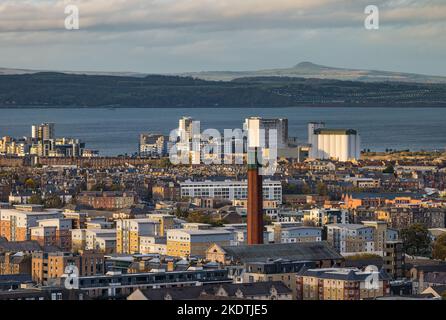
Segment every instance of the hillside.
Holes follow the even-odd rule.
[[[278,69],[272,69],[253,71],[234,72],[230,71],[218,71],[214,72],[210,71],[205,72],[187,73],[177,75],[197,78],[207,80],[216,80],[230,81],[237,78],[248,77],[292,77],[307,78],[329,79],[355,81],[374,82],[390,81],[395,82],[433,83],[446,83],[446,77],[435,76],[396,72],[369,70],[350,69],[329,67],[315,64],[310,62],[302,62],[290,68]]]
[[[259,77],[284,77],[312,79],[310,78],[368,82],[397,82],[420,83],[446,83],[446,77],[397,72],[338,68],[319,65],[309,62],[302,62],[290,68],[274,69],[269,69],[253,71],[212,71],[164,74],[166,76],[174,76],[189,77],[211,81],[231,81],[238,78]],[[80,71],[56,71],[60,73],[75,75],[86,75],[132,77],[143,78],[152,74],[136,72],[110,72]],[[45,72],[56,72],[49,70],[36,70],[24,69],[0,68],[0,75],[16,75],[33,74]]]
[[[275,77],[242,78],[227,82],[220,82],[173,76],[147,76],[142,78],[132,77],[80,75],[54,73],[38,73],[18,75],[0,75],[0,107],[146,107],[289,107],[322,106],[369,107],[446,107],[446,84],[425,84],[386,82],[367,82]]]

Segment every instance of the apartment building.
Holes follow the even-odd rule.
[[[297,273],[305,266],[315,265],[309,262],[305,262],[282,260],[281,259],[273,261],[259,262],[247,263],[245,266],[245,270],[241,277],[243,283],[251,283],[279,281],[286,285],[290,289],[292,290],[292,298],[297,299]]]
[[[404,277],[405,267],[404,255],[403,242],[401,241],[387,241],[385,244],[383,260],[384,260],[383,268],[386,272],[388,274],[394,278],[392,279],[400,279]]]
[[[159,236],[163,236],[162,237],[166,235],[166,230],[170,229],[174,229],[176,227],[175,220],[176,217],[174,215],[159,213],[152,213],[148,215],[147,214],[147,219],[159,224]]]
[[[88,298],[125,298],[137,289],[150,289],[194,286],[211,283],[213,284],[224,283],[230,283],[231,281],[228,277],[228,271],[224,269],[212,269],[208,270],[201,268],[191,268],[185,271],[166,272],[164,269],[160,272],[140,273],[133,273],[123,274],[119,272],[109,272],[105,275],[83,276],[79,277],[79,288]],[[65,281],[62,277],[61,281]]]
[[[27,274],[31,274],[31,254],[25,252],[19,251],[17,252],[8,252],[0,253],[0,275],[10,275]]]
[[[280,230],[280,242],[283,243],[310,242],[315,242],[322,241],[322,228],[314,227],[307,227],[304,226],[300,227],[296,227],[284,228]]]
[[[62,277],[65,273],[66,266],[73,265],[78,268],[80,276],[90,276],[104,273],[104,255],[93,251],[81,251],[77,254],[62,252],[34,252],[32,258],[32,270],[31,272],[33,281],[36,281],[37,283],[47,285],[50,280]]]
[[[310,269],[299,272],[297,276],[297,300],[361,300],[381,297],[390,295],[390,287],[389,283],[390,279],[385,272],[362,271],[352,268],[327,268],[323,269]]]
[[[181,195],[180,186],[177,184],[173,182],[165,182],[163,183],[157,183],[156,185],[152,186],[152,199],[155,200],[161,200],[178,201],[181,199]]]
[[[78,204],[88,206],[97,209],[111,210],[128,208],[135,204],[136,204],[137,195],[133,192],[117,192],[113,191],[95,192],[83,192],[79,194],[76,198]]]
[[[139,250],[141,254],[150,254],[155,253],[153,254],[167,255],[167,244],[166,237],[150,236],[140,236],[140,245],[139,243],[140,248]]]
[[[201,230],[199,229],[176,229],[176,230],[167,230],[167,254],[171,256],[178,257],[199,256],[204,257],[208,248],[213,244],[218,244],[222,246],[229,246],[234,239],[234,233],[228,230],[214,229]]]
[[[344,224],[349,222],[348,212],[345,210],[333,209],[329,209],[316,208],[304,211],[304,218],[303,216],[304,223],[312,224],[316,226],[321,227],[327,224],[340,223]]]
[[[85,212],[80,212],[69,210],[66,209],[63,213],[64,218],[73,220],[72,221],[72,228],[75,229],[85,229],[88,216],[89,215]]]
[[[99,252],[108,253],[114,253],[116,248],[116,229],[72,229],[71,232],[72,252],[76,252],[80,250],[95,250]]]
[[[38,221],[38,226],[30,228],[31,232],[31,240],[35,240],[42,246],[47,246],[52,245],[60,247],[63,251],[67,251],[71,250],[71,237],[70,230],[72,227],[72,219],[55,218],[57,219],[46,219]]]
[[[0,237],[5,237],[9,241],[25,241],[31,239],[31,228],[39,226],[39,220],[53,219],[57,219],[62,217],[61,213],[56,211],[36,211],[41,208],[31,206],[27,207],[23,205],[23,210],[11,209],[0,209]],[[29,210],[31,211],[24,211]]]
[[[367,226],[360,224],[332,224],[326,225],[327,235],[327,242],[331,244],[335,250],[339,252],[342,255],[348,255],[360,253],[375,253],[375,228],[371,226]]]
[[[116,224],[117,225],[116,232],[116,252],[119,253],[128,253],[126,254],[140,253],[141,250],[140,245],[140,236],[160,236],[160,223],[151,219],[146,218],[144,219],[126,219],[118,220]]]

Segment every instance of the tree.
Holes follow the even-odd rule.
[[[265,214],[263,216],[263,220],[265,227],[266,225],[270,225],[272,224],[272,220],[271,217]]]
[[[403,244],[405,252],[410,255],[428,255],[430,250],[430,243],[431,243],[428,229],[424,225],[420,224],[414,224],[409,227],[401,231],[401,237],[403,241]]]
[[[388,174],[393,174],[395,173],[395,169],[394,169],[393,165],[388,165],[383,171],[383,173]]]
[[[312,191],[309,185],[305,183],[302,187],[302,193],[305,194],[311,194],[312,192]]]
[[[296,184],[291,184],[287,183],[283,185],[283,194],[298,194],[298,188]]]
[[[187,211],[182,211],[180,207],[177,207],[175,214],[176,217],[181,219],[183,218],[187,218],[189,214],[188,213]]]
[[[34,190],[36,188],[36,184],[35,181],[31,178],[29,178],[25,180],[25,186],[27,189]]]
[[[433,246],[433,249],[432,254],[434,259],[445,260],[446,258],[446,233],[444,233],[437,238]]]
[[[161,158],[159,162],[159,166],[162,168],[169,168],[173,165],[172,164],[169,158]]]
[[[326,185],[322,182],[319,182],[317,185],[316,189],[318,194],[318,195],[322,196],[326,196],[328,193],[328,189]]]
[[[40,194],[35,194],[31,196],[28,201],[28,204],[39,205],[43,204],[43,202],[42,198]]]
[[[47,208],[61,208],[63,207],[63,203],[59,196],[55,195],[48,195],[44,200],[44,206]]]

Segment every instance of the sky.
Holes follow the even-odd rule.
[[[148,73],[169,73],[197,71],[231,70],[235,71],[290,67],[302,61],[309,61],[326,66],[410,72],[446,76],[446,0],[70,0],[0,0],[0,67],[49,70],[98,71],[130,71]],[[67,5],[76,5],[79,9],[79,30],[65,30],[65,9]],[[379,7],[379,30],[367,30],[364,25],[367,15],[364,11],[369,4]]]

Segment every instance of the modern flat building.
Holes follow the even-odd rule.
[[[160,213],[152,213],[148,215],[147,214],[147,219],[159,224],[159,228],[158,235],[162,237],[164,237],[165,236],[168,229],[172,229],[176,228],[175,218],[177,218],[173,215]]]
[[[209,198],[216,198],[232,200],[247,199],[248,197],[248,185],[247,181],[192,181],[188,180],[180,184],[181,192],[181,197],[200,198],[198,197]],[[275,200],[282,204],[282,185],[280,181],[276,181],[265,179],[263,182],[263,200]]]
[[[389,283],[390,279],[385,272],[375,273],[368,271],[361,271],[357,269],[349,268],[328,268],[324,269],[310,269],[299,272],[297,276],[297,300],[356,300],[371,299],[390,295],[390,287]]]
[[[31,275],[31,264],[32,256],[30,253],[21,251],[13,252],[7,251],[9,252],[0,253],[0,275],[17,275],[24,274]]]
[[[316,125],[312,122],[309,126],[309,140],[312,144],[309,158],[322,160],[327,159],[332,159],[343,162],[360,159],[361,146],[359,133],[355,130],[349,129],[327,129],[319,125],[317,129],[312,130]]]
[[[104,256],[103,254],[90,251],[81,251],[79,254],[75,254],[63,252],[34,252],[32,259],[32,279],[38,283],[46,285],[52,279],[61,278],[65,273],[65,268],[69,265],[73,265],[78,268],[80,276],[89,276],[93,275],[104,274]]]
[[[261,147],[269,148],[273,146],[270,141],[270,130],[277,130],[277,148],[286,148],[288,145],[288,119],[282,118],[269,119],[265,118],[257,117],[252,117],[245,119],[244,128],[248,133],[248,139],[249,141],[257,146],[261,146],[262,138],[265,144]],[[261,130],[263,130],[263,134],[261,134]],[[264,137],[261,136],[264,134]]]
[[[372,226],[368,226],[361,224],[330,224],[325,226],[327,231],[327,242],[331,244],[336,251],[343,255],[348,255],[362,253],[375,253],[375,228]]]
[[[55,137],[55,124],[53,123],[43,123],[39,125],[32,125],[31,131],[31,135],[33,139],[43,140],[47,140],[54,139]]]
[[[31,240],[35,240],[42,246],[47,246],[52,245],[57,246],[63,250],[67,251],[71,250],[71,238],[70,229],[72,229],[72,219],[56,218],[54,219],[44,219],[38,221],[38,226],[30,228],[31,232]]]
[[[283,243],[310,242],[315,242],[322,241],[322,228],[314,227],[307,227],[303,226],[301,227],[295,227],[285,228],[281,229],[280,234],[280,242]]]
[[[71,235],[72,251],[77,252],[80,250],[95,250],[99,252],[108,253],[114,253],[116,250],[116,229],[71,229]]]
[[[395,279],[400,279],[404,277],[405,267],[404,269],[405,263],[404,258],[403,241],[388,241],[385,243],[384,254],[384,258],[383,256],[384,263],[383,267],[386,272]]]
[[[201,268],[190,268],[185,271],[180,271],[166,272],[166,270],[160,270],[159,272],[137,273],[122,274],[119,272],[110,272],[104,275],[83,276],[79,277],[79,288],[83,293],[90,298],[125,298],[137,289],[151,289],[194,286],[207,284],[230,283],[231,281],[228,277],[228,271],[224,269],[212,269],[208,270]],[[61,281],[65,281],[62,277]]]
[[[166,237],[152,236],[140,236],[140,242],[139,246],[140,248],[139,250],[141,254],[154,254],[167,255],[167,244]]]
[[[348,210],[331,209],[327,209],[315,208],[310,210],[304,211],[304,216],[303,218],[305,223],[311,223],[317,226],[321,227],[327,224],[334,224],[339,223],[343,224],[348,223]]]
[[[168,142],[169,138],[161,134],[141,134],[139,144],[139,154],[142,156],[156,156],[160,157],[166,155],[168,152],[167,148],[168,146]]]
[[[267,282],[276,281],[281,282],[291,290],[293,299],[296,299],[297,295],[297,274],[304,266],[308,267],[314,264],[307,262],[300,262],[283,260],[279,259],[279,260],[274,261],[247,263],[245,266],[245,270],[241,277],[242,282],[248,284],[253,284],[261,282]]]
[[[128,254],[139,253],[141,252],[140,243],[140,237],[145,236],[160,236],[160,223],[151,219],[145,218],[147,219],[122,219],[117,221],[116,226],[116,253],[124,253]]]
[[[62,218],[62,213],[55,211],[25,211],[14,209],[0,209],[0,237],[4,237],[10,241],[22,241],[31,240],[31,228],[39,226],[39,220],[54,219]]]
[[[177,229],[175,230],[167,230],[167,254],[171,256],[178,257],[198,256],[202,257],[206,256],[206,252],[212,244],[218,244],[224,246],[230,245],[234,238],[234,233],[228,230],[214,229],[201,230],[197,229]]]

